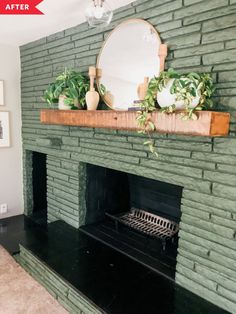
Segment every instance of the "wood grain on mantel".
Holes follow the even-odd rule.
[[[137,112],[133,111],[118,111],[106,110],[88,111],[82,110],[78,111],[72,110],[57,110],[43,109],[40,115],[41,123],[46,124],[76,126],[94,128],[102,128],[124,130],[138,130],[137,122],[136,120]],[[180,112],[169,114],[165,114],[157,111],[151,114],[152,120],[155,123],[157,132],[204,136],[223,136],[228,135],[229,129],[230,117],[230,113],[207,111],[202,111],[198,112],[198,120],[194,121],[192,120],[184,121],[181,119]]]

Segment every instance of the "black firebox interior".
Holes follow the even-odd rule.
[[[39,153],[37,152],[33,152],[32,155],[32,166],[33,170],[32,174],[33,196],[33,209],[31,218],[37,223],[41,225],[46,226],[47,222],[47,177],[46,158],[46,154]]]
[[[182,193],[182,187],[114,170],[93,165],[87,164],[86,204],[87,208],[85,225],[80,228],[81,230],[100,241],[106,244],[168,277],[173,279],[175,271],[178,237],[169,242],[164,251],[162,245],[157,239],[127,227],[121,224],[118,229],[116,224],[106,214],[117,215],[130,211],[131,208],[136,208],[144,210],[148,212],[179,223],[181,213],[180,209]]]
[[[96,223],[105,219],[105,213],[116,214],[128,211],[133,207],[145,210],[147,211],[178,222],[180,218],[180,208],[182,193],[182,187],[158,181],[135,175],[93,165],[87,164],[87,177],[86,200],[87,209],[86,220],[86,224]]]

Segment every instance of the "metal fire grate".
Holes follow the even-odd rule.
[[[179,225],[177,223],[156,215],[145,211],[140,209],[132,208],[130,212],[123,214],[119,216],[107,215],[112,218],[126,225],[144,233],[158,238],[163,240],[167,240],[173,237],[177,233],[179,229]]]

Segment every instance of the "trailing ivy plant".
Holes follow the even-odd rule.
[[[158,155],[154,147],[154,141],[151,136],[151,132],[155,131],[155,125],[151,118],[151,113],[157,110],[157,93],[162,91],[166,87],[170,80],[174,80],[169,93],[176,95],[176,101],[184,101],[185,108],[181,113],[183,121],[190,119],[197,120],[198,118],[196,112],[200,110],[213,108],[213,101],[210,99],[213,94],[215,89],[213,85],[212,77],[206,73],[197,73],[193,72],[185,74],[178,73],[178,72],[171,68],[167,71],[162,71],[158,77],[155,77],[150,80],[147,93],[144,100],[141,104],[141,109],[138,113],[137,120],[138,124],[141,129],[140,133],[147,134],[149,139],[144,144],[149,146],[150,151]],[[175,104],[170,104],[169,106],[161,109],[162,112],[167,113],[173,113],[176,109]],[[199,104],[194,108],[190,107],[193,100],[197,95],[197,91],[199,92],[200,98]]]
[[[148,90],[146,96],[144,100],[140,105],[141,109],[138,113],[137,118],[138,126],[142,129],[138,131],[138,133],[143,134],[147,134],[148,136],[148,140],[143,143],[148,146],[150,151],[156,155],[158,158],[158,154],[155,149],[154,145],[154,141],[151,136],[151,132],[155,131],[155,125],[152,120],[151,117],[151,113],[157,110],[156,105],[156,96],[157,92],[156,83],[156,77],[152,79],[151,79],[149,83]]]
[[[87,77],[76,71],[70,70],[65,69],[64,72],[59,75],[55,80],[55,81],[50,84],[46,90],[43,98],[50,104],[58,102],[59,96],[63,95],[66,96],[64,103],[70,105],[72,109],[79,109],[74,105],[77,101],[83,108],[85,105],[85,96],[89,88],[89,80]]]

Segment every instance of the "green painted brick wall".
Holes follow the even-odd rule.
[[[56,298],[61,305],[70,313],[77,314],[102,314],[103,312],[98,309],[95,305],[91,303],[76,289],[58,275],[37,258],[29,251],[22,246],[20,246],[20,254],[16,258],[23,268],[28,272],[40,283],[45,287],[52,296]]]
[[[127,6],[116,10],[113,21],[109,27],[103,30],[89,29],[85,23],[52,35],[21,47],[22,75],[22,100],[24,181],[25,213],[30,214],[32,210],[32,151],[47,153],[48,191],[48,222],[61,219],[77,228],[84,223],[86,209],[84,188],[86,179],[85,163],[91,163],[183,186],[181,229],[176,278],[177,283],[231,312],[236,313],[236,183],[236,32],[236,0],[210,0],[206,1],[192,0],[144,0],[134,2]],[[123,20],[134,17],[143,18],[151,22],[158,30],[162,39],[170,47],[166,67],[172,66],[181,71],[204,71],[212,73],[217,88],[214,100],[218,107],[231,112],[230,136],[223,138],[193,137],[162,134],[155,134],[154,138],[159,152],[159,159],[154,158],[143,146],[143,137],[134,132],[61,126],[41,125],[39,119],[40,108],[47,108],[47,104],[41,100],[43,92],[47,86],[65,67],[74,68],[86,73],[89,65],[94,65],[98,54],[104,40],[110,31]]]

